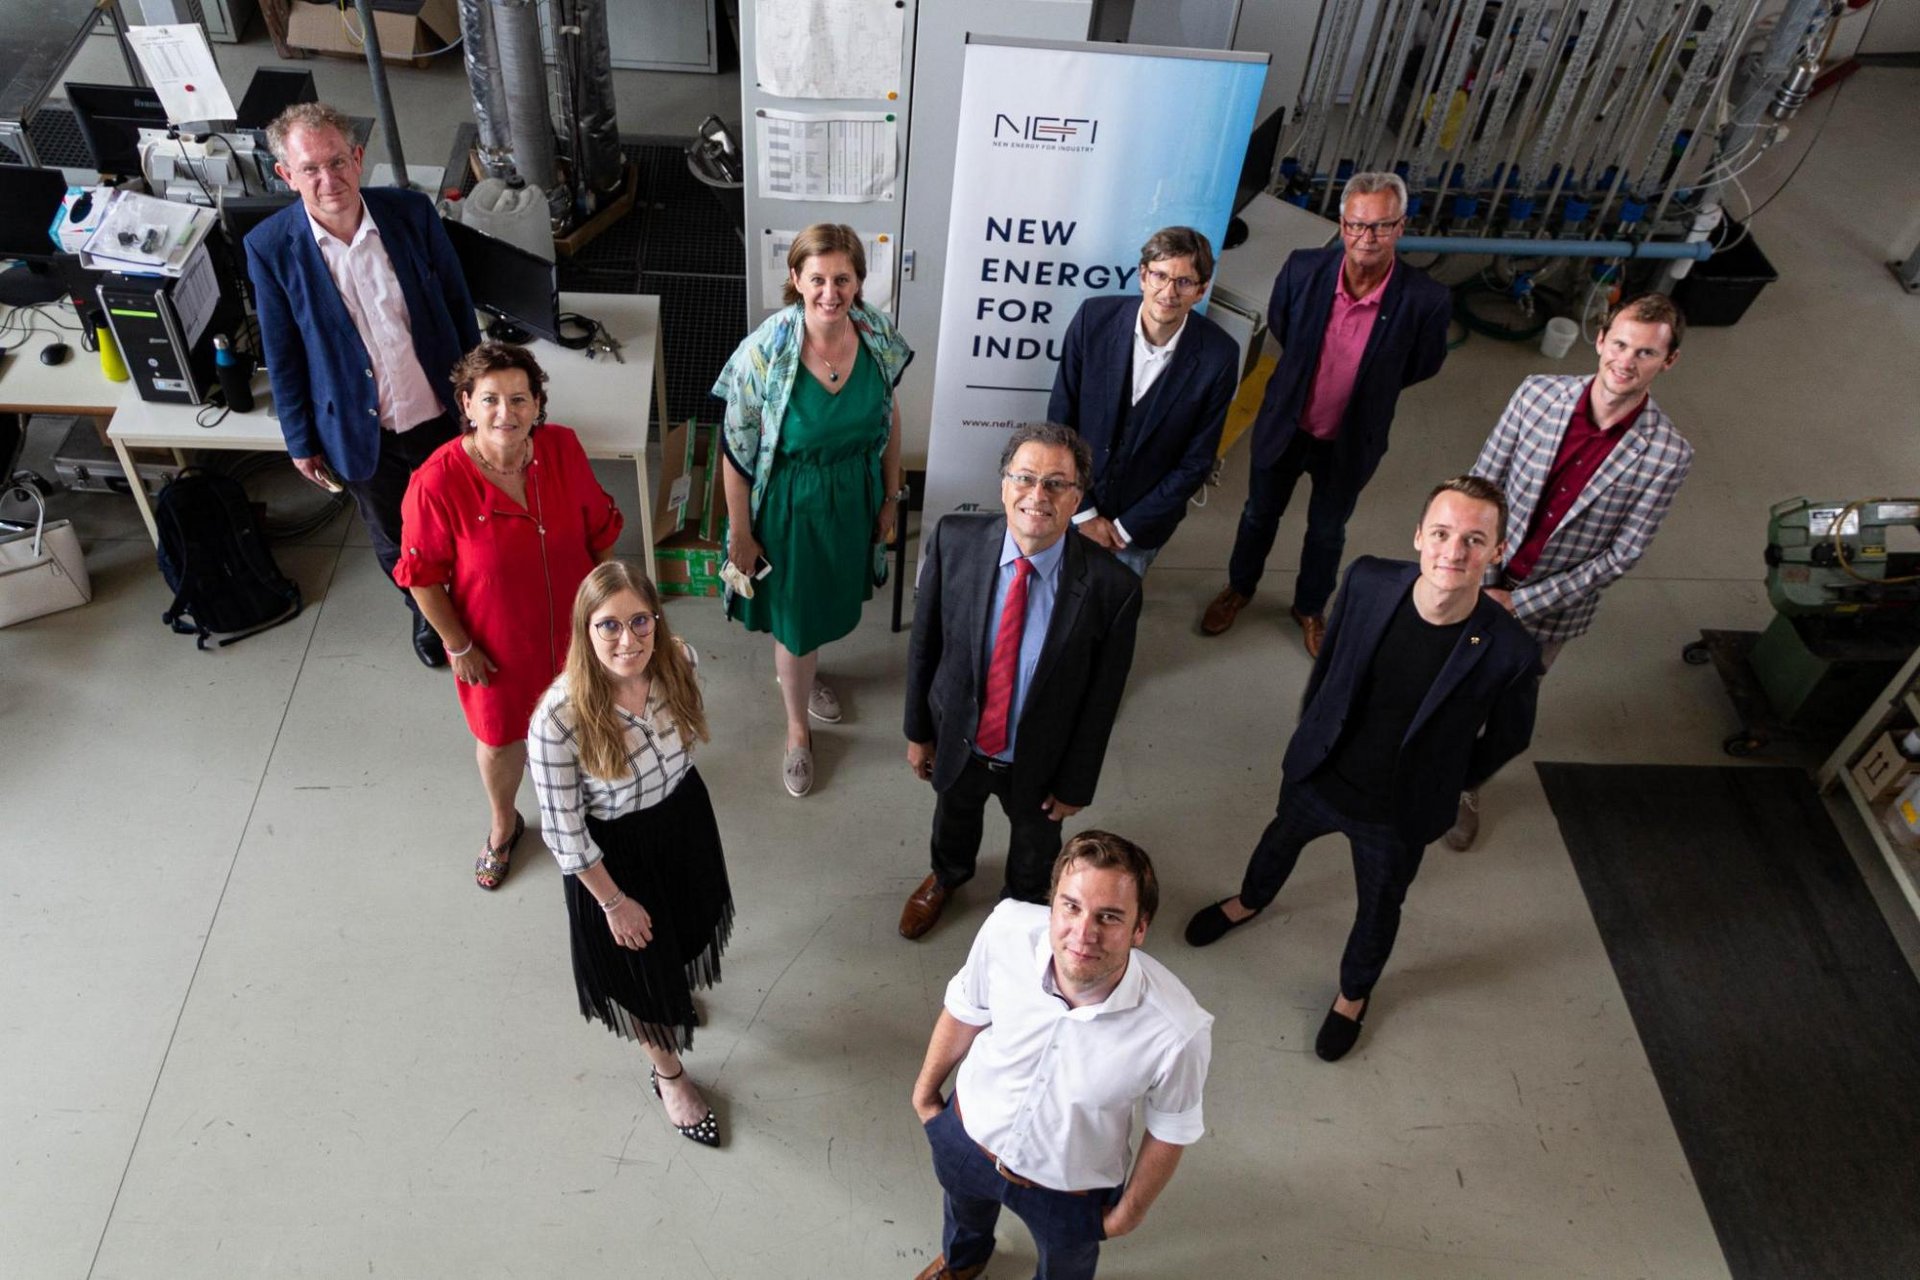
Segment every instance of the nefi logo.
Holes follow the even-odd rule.
[[[1100,121],[1090,118],[1028,115],[1020,118],[996,112],[993,124],[993,145],[1057,150],[1090,151],[1096,140]]]

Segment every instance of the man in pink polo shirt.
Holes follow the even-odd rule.
[[[1316,656],[1325,633],[1324,612],[1337,580],[1348,518],[1387,449],[1388,435],[1400,390],[1437,374],[1445,357],[1450,293],[1417,269],[1396,261],[1395,246],[1405,225],[1406,187],[1394,173],[1360,173],[1348,180],[1341,199],[1341,245],[1292,253],[1276,279],[1267,315],[1271,333],[1284,349],[1254,424],[1249,490],[1229,565],[1229,584],[1207,606],[1200,625],[1204,635],[1225,632],[1254,593],[1295,486],[1304,473],[1313,483],[1291,615],[1302,628],[1308,654]]]

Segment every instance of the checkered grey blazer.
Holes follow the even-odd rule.
[[[1694,450],[1649,396],[1640,414],[1569,510],[1543,550],[1526,583],[1512,590],[1516,618],[1541,643],[1570,640],[1590,629],[1602,590],[1629,570],[1645,552],[1690,470]],[[1531,522],[1571,417],[1591,378],[1583,375],[1537,375],[1526,378],[1512,397],[1471,470],[1503,486],[1510,508],[1508,551],[1517,548]]]

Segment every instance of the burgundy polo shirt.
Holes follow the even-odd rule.
[[[1591,408],[1592,383],[1590,379],[1571,417],[1525,537],[1506,563],[1506,577],[1515,583],[1524,582],[1537,563],[1539,556],[1575,501],[1647,404],[1645,395],[1610,431],[1598,427]]]

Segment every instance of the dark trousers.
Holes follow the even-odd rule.
[[[452,414],[444,414],[419,424],[405,432],[380,431],[380,452],[374,473],[363,481],[341,481],[354,502],[371,538],[374,554],[390,581],[399,558],[403,499],[413,472],[441,445],[455,437],[457,430]],[[402,590],[409,608],[418,611],[409,592]]]
[[[1120,1187],[1078,1194],[1034,1186],[1021,1187],[1005,1179],[967,1133],[952,1103],[924,1125],[932,1150],[934,1169],[944,1191],[942,1247],[947,1266],[955,1270],[986,1263],[994,1249],[994,1227],[1003,1206],[1017,1214],[1033,1236],[1039,1253],[1036,1280],[1089,1280],[1094,1276],[1104,1230],[1103,1213],[1119,1197]]]
[[[1336,446],[1297,429],[1273,467],[1254,467],[1249,474],[1249,495],[1243,510],[1229,564],[1229,585],[1243,596],[1252,596],[1262,575],[1280,523],[1301,475],[1309,476],[1312,484],[1293,608],[1305,615],[1322,615],[1335,589],[1345,542],[1345,528],[1359,497],[1358,490],[1349,493],[1337,476]]]
[[[1306,843],[1337,830],[1349,839],[1356,883],[1357,910],[1340,965],[1340,992],[1350,1000],[1362,1000],[1369,995],[1388,961],[1400,924],[1402,904],[1420,866],[1425,846],[1407,841],[1392,825],[1357,821],[1340,812],[1307,781],[1299,784],[1283,781],[1276,814],[1263,833],[1244,874],[1240,897],[1242,905],[1257,910],[1269,904],[1289,878]]]
[[[989,796],[997,797],[1011,827],[1003,896],[1043,904],[1047,903],[1053,864],[1062,846],[1061,825],[1035,806],[1030,812],[1017,812],[1011,802],[1011,769],[973,754],[954,785],[937,795],[931,840],[932,869],[939,883],[951,889],[973,877],[984,828],[984,810]]]

